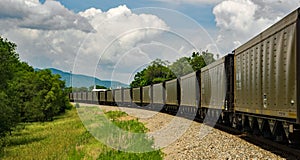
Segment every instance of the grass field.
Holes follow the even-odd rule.
[[[155,151],[143,153],[128,153],[112,149],[101,143],[92,136],[85,128],[77,114],[76,109],[72,109],[62,116],[56,117],[53,122],[37,123],[32,123],[22,124],[25,127],[13,132],[12,135],[7,137],[8,145],[5,147],[0,159],[11,159],[15,160],[34,159],[123,159],[162,159],[162,151]],[[121,117],[126,116],[128,114],[117,111],[105,112],[105,116],[109,118],[112,123],[125,130],[144,133],[147,129],[141,123],[136,120],[117,120]],[[147,140],[151,146],[151,140]]]

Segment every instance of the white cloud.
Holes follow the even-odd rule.
[[[222,1],[223,0],[155,0],[157,1],[169,3],[176,4],[190,4],[203,5],[207,5],[216,4]]]
[[[214,6],[213,13],[215,17],[216,24],[219,29],[219,35],[215,38],[222,55],[223,54],[231,51],[235,48],[244,43],[248,40],[264,30],[276,22],[295,9],[299,6],[299,0],[280,0],[276,1],[272,0],[263,0],[265,1],[257,0],[226,0]]]
[[[3,28],[8,29],[16,27],[43,30],[60,30],[73,29],[80,30],[86,32],[94,31],[93,29],[86,19],[79,15],[78,15],[67,9],[58,2],[56,1],[48,0],[43,4],[40,3],[39,0],[0,0],[0,27]]]
[[[110,73],[114,70],[114,72],[122,72],[115,70],[116,63],[121,60],[122,61],[128,61],[132,65],[137,64],[132,62],[133,58],[123,56],[128,51],[138,46],[138,44],[144,41],[147,41],[160,34],[160,29],[168,29],[167,25],[162,20],[157,17],[153,15],[147,14],[138,14],[132,13],[132,11],[125,6],[119,6],[119,7],[111,9],[106,12],[101,13],[95,10],[93,11],[89,9],[78,14],[82,15],[82,16],[89,12],[89,18],[90,22],[97,31],[97,32],[89,35],[85,40],[78,53],[77,58],[78,61],[75,63],[83,64],[87,62],[89,65],[81,68],[77,66],[78,72],[85,73],[90,72],[92,75],[96,68],[102,72],[99,74],[106,74],[103,72],[107,72],[106,77],[103,77],[103,75],[99,75],[100,78],[107,78]],[[93,12],[97,12],[94,17],[90,16]],[[126,67],[128,73],[130,71],[131,67]],[[100,59],[100,64],[97,64]]]
[[[216,6],[213,10],[213,12],[216,16],[216,22],[217,26],[225,30],[231,30],[241,32],[239,31],[244,32],[250,30],[251,23],[254,21],[254,17],[256,9],[257,9],[257,5],[252,2],[253,1],[247,0],[244,0],[240,1],[225,1]]]
[[[219,30],[216,35],[215,39],[218,46],[219,50],[211,42],[205,31],[201,30],[197,24],[189,23],[185,16],[179,15],[175,13],[167,13],[159,10],[160,15],[149,14],[157,11],[149,12],[135,11],[123,6],[116,7],[104,12],[99,9],[93,8],[88,9],[79,13],[75,13],[67,9],[56,1],[47,1],[43,4],[39,3],[38,0],[2,0],[0,3],[0,35],[6,37],[17,44],[21,59],[36,67],[53,67],[67,71],[72,70],[75,59],[76,61],[74,73],[93,75],[96,69],[102,71],[97,74],[101,79],[110,79],[113,70],[115,75],[121,75],[119,80],[127,81],[135,70],[156,58],[165,58],[171,61],[176,59],[180,56],[189,56],[195,49],[192,45],[201,50],[208,50],[214,52],[227,53],[257,34],[290,12],[298,6],[296,1],[284,1],[272,2],[268,0],[263,1],[253,0],[229,0],[223,1],[216,5],[213,12],[216,17],[216,23]],[[204,3],[211,3],[206,1],[200,1]],[[97,65],[100,58],[100,65]],[[210,2],[216,3],[220,1]],[[89,32],[93,30],[97,32]]]
[[[21,60],[27,61],[31,65],[42,68],[49,67],[53,67],[67,71],[75,70],[72,72],[89,75],[94,75],[94,72],[97,68],[101,70],[99,77],[103,79],[109,79],[117,61],[120,61],[120,58],[124,52],[138,46],[138,44],[150,40],[161,33],[160,29],[168,29],[168,26],[162,20],[155,16],[150,14],[135,14],[125,6],[121,6],[111,9],[106,12],[93,8],[88,9],[82,12],[76,14],[68,10],[55,1],[46,1],[43,5],[36,1],[30,0],[23,1],[25,2],[17,1],[21,4],[17,8],[27,13],[20,18],[10,12],[11,8],[5,11],[0,11],[0,35],[5,37],[14,42],[18,45],[18,50]],[[131,58],[127,56],[122,60],[124,64],[131,65],[137,65],[140,63],[133,63],[133,60],[137,61],[139,57]],[[123,80],[128,80],[128,78],[124,78],[125,75],[130,76],[130,70],[132,68],[122,68],[123,71],[127,69],[126,73],[122,72]],[[12,24],[17,24],[17,26],[4,28],[1,26],[8,22]],[[84,30],[86,24],[87,24],[97,32],[86,32],[89,30]],[[108,52],[102,55],[111,42],[115,42]],[[74,20],[77,20],[73,27],[68,26],[69,22],[71,26]],[[96,66],[101,56],[101,65]],[[13,5],[11,1],[8,6],[4,5],[7,8]],[[80,19],[87,22],[79,24]],[[116,74],[121,74],[117,69]],[[38,6],[41,8],[30,8]],[[50,17],[58,17],[57,22],[55,18]],[[73,66],[75,61],[75,69]]]

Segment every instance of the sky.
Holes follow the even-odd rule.
[[[232,52],[236,48],[264,30],[300,6],[300,0],[179,0],[146,0],[142,1],[136,0],[0,0],[0,35],[17,44],[17,50],[21,60],[36,68],[56,68],[64,71],[94,76],[104,80],[114,80],[129,84],[137,71],[141,70],[152,61],[158,58],[172,62],[183,56],[190,56],[192,52],[208,51],[214,53],[216,58]]]

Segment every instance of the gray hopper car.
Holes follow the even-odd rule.
[[[99,95],[100,93],[100,104],[106,104],[106,91],[100,91]]]
[[[300,39],[299,8],[269,28],[252,39],[235,50],[235,61],[234,88],[235,110],[242,120],[241,125],[252,130],[254,132],[262,132],[266,136],[270,135],[279,140],[286,139],[285,134],[280,132],[288,133],[289,137],[293,137],[293,133],[300,134],[300,106],[299,104],[300,96]],[[296,137],[300,142],[300,136]]]
[[[141,92],[142,94],[141,89],[141,87],[137,88],[133,88],[132,91],[132,101],[133,103],[131,104],[135,106],[133,107],[140,106],[141,106],[142,102]]]
[[[179,79],[176,79],[172,80],[165,82],[165,96],[166,110],[169,110],[175,112],[178,110],[178,107],[180,103],[180,90]]]
[[[107,92],[106,90],[106,100],[107,104],[111,105],[115,104],[114,103],[113,91],[112,90],[108,90]]]
[[[142,98],[143,106],[148,106],[149,108],[152,102],[152,89],[151,85],[149,85],[147,86],[142,87],[142,93],[143,91]]]
[[[207,113],[211,117],[216,117],[223,113],[223,114],[220,118],[228,124],[233,116],[233,112],[234,108],[233,103],[234,102],[233,97],[233,89],[234,91],[233,83],[234,61],[234,54],[229,54],[213,63],[208,65],[201,69],[201,109],[204,117]]]
[[[123,101],[123,89],[116,89],[112,92],[114,92],[113,96],[114,94],[114,102],[118,104],[116,105],[118,105],[122,106],[123,104],[122,105]]]
[[[165,104],[165,90],[164,83],[159,83],[157,84],[153,84],[152,87],[152,108],[155,110],[162,110]]]
[[[180,110],[182,110],[182,112],[188,112],[193,113],[197,112],[198,109],[200,105],[200,90],[199,86],[200,80],[200,72],[194,72],[187,75],[180,77],[180,100]]]
[[[123,89],[123,105],[126,106],[131,106],[132,101],[131,96],[131,88],[127,88]]]

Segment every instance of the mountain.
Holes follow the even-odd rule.
[[[87,87],[87,88],[96,84],[97,85],[106,86],[104,87],[110,88],[114,88],[125,87],[123,88],[129,87],[129,85],[116,81],[101,80],[97,78],[90,76],[78,74],[72,74],[72,77],[70,73],[66,72],[53,68],[48,68],[53,74],[57,74],[61,76],[61,80],[63,80],[66,82],[66,86],[68,87],[71,86],[71,77],[72,79],[72,87],[78,87],[76,88],[83,87]],[[38,70],[40,69],[35,69]]]

